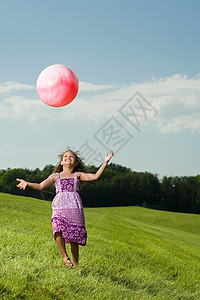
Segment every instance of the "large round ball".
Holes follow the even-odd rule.
[[[79,84],[78,79],[75,73],[71,69],[64,65],[59,64],[55,64],[48,67],[43,70],[38,77],[36,84],[36,89],[39,97],[42,101],[48,105],[55,107],[61,107],[66,105],[73,101],[76,96],[78,92]]]

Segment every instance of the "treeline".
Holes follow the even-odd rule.
[[[53,172],[53,168],[55,168],[51,165],[46,165],[43,170],[39,170],[41,169],[37,168],[34,170],[18,168],[12,169],[8,168],[7,170],[0,170],[0,192],[2,192],[12,194],[32,197],[41,199],[46,200],[52,200],[55,194],[55,190],[54,186],[51,186],[46,189],[42,191],[38,191],[28,188],[25,189],[27,190],[21,190],[15,186],[20,182],[15,181],[18,178],[20,178],[30,182],[35,182],[39,183],[45,179]]]
[[[80,193],[85,207],[116,206],[134,206],[132,205],[145,206],[151,208],[181,212],[196,213],[200,213],[200,175],[196,176],[170,177],[163,177],[160,181],[157,175],[146,172],[135,172],[128,168],[111,163],[107,167],[100,179],[96,181],[81,184],[80,189]],[[53,185],[42,191],[38,191],[28,188],[24,191],[20,190],[16,187],[16,178],[21,178],[27,181],[34,182],[40,182],[49,176],[53,171],[53,165],[47,165],[43,170],[37,169],[33,170],[25,169],[14,169],[0,170],[0,192],[33,197],[45,200],[51,201],[55,194],[55,189]],[[89,172],[96,173],[97,168],[93,166],[88,166]]]

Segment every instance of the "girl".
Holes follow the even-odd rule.
[[[17,178],[18,183],[17,187],[24,190],[27,186],[36,190],[42,190],[55,183],[56,191],[56,195],[53,200],[52,205],[52,218],[51,218],[53,230],[53,234],[65,264],[68,268],[78,264],[79,252],[79,245],[86,245],[87,235],[85,227],[85,221],[82,202],[79,193],[79,181],[90,181],[97,180],[102,174],[107,164],[113,155],[112,149],[110,155],[106,154],[104,163],[102,165],[95,174],[87,173],[86,168],[80,157],[74,152],[68,149],[64,154],[60,155],[60,163],[49,177],[40,183],[33,183]],[[70,248],[72,259],[71,261],[66,251],[65,243],[70,243]]]

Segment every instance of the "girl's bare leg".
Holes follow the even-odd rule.
[[[64,238],[62,238],[61,232],[56,232],[55,235],[55,239],[57,244],[62,256],[64,261],[67,266],[72,267],[72,264],[69,259],[68,255],[66,251],[65,241]]]
[[[70,241],[70,247],[72,258],[73,264],[76,265],[78,264],[79,254],[79,244],[78,244],[74,242]]]

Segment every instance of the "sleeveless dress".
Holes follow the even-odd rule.
[[[56,180],[55,184],[56,190],[56,195],[53,200],[52,205],[52,219],[51,217],[54,239],[56,232],[61,232],[62,236],[65,240],[65,243],[69,243],[71,241],[79,244],[85,246],[87,239],[87,234],[85,226],[85,221],[83,208],[82,201],[79,194],[79,180],[77,177],[77,173],[78,172],[74,173],[74,178],[66,178],[60,179],[60,174],[56,173]]]

